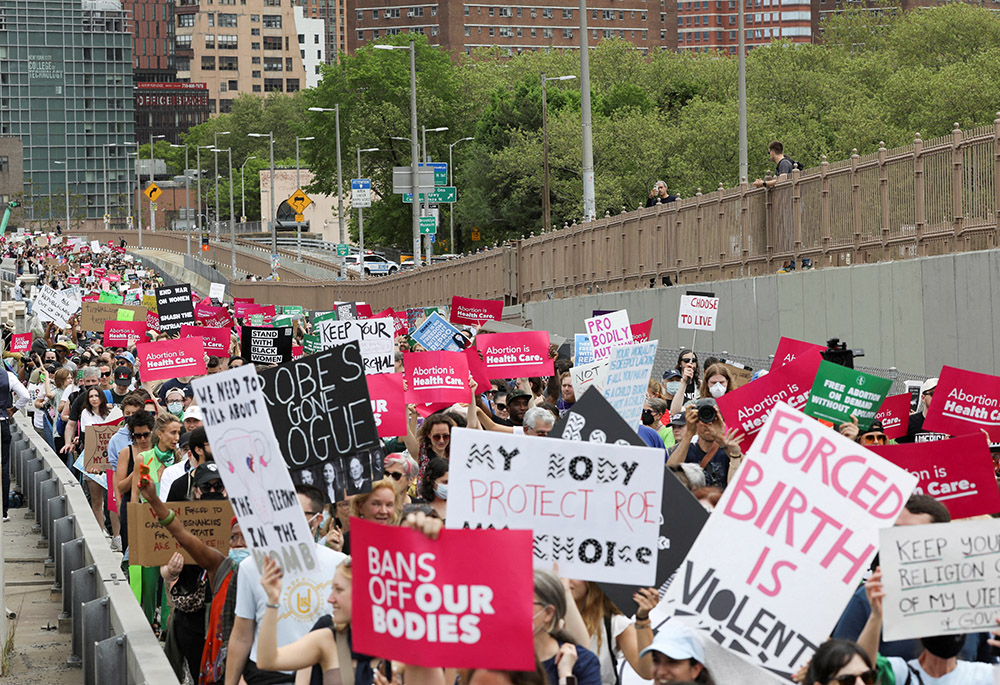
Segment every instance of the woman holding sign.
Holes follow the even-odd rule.
[[[678,359],[674,369],[680,373],[678,390],[673,396],[670,407],[671,414],[681,413],[685,403],[700,398],[698,390],[700,379],[698,359],[695,352],[682,348],[679,353]]]
[[[121,418],[121,410],[116,407],[108,405],[104,392],[97,387],[92,387],[88,391],[85,407],[81,413],[78,425],[78,434],[75,440],[82,446],[85,440],[87,427],[100,424],[109,423]],[[86,478],[87,486],[91,499],[91,508],[102,530],[104,525],[104,502],[106,498],[106,488],[92,478]],[[120,534],[120,522],[117,514],[111,514],[112,534],[116,539]],[[107,480],[102,469],[101,477],[106,485]]]
[[[550,571],[536,570],[534,577],[535,594],[533,612],[535,654],[549,677],[549,685],[567,685],[567,678],[574,676],[578,685],[602,685],[601,665],[595,654],[577,643],[572,635],[564,627],[568,607],[566,590],[561,580]]]

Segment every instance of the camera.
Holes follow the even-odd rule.
[[[858,357],[865,357],[864,349],[848,349],[846,343],[841,342],[839,338],[832,338],[827,341],[827,349],[821,352],[823,359],[852,369],[854,368],[854,359]]]
[[[711,398],[701,398],[695,404],[695,408],[700,422],[707,424],[714,423],[719,416],[716,401]]]

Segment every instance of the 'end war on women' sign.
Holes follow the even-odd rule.
[[[745,459],[734,482],[730,483],[674,579],[663,602],[685,623],[707,630],[711,637],[748,661],[788,680],[824,640],[825,642],[878,547],[878,529],[892,526],[917,482],[915,477],[785,404],[779,402]],[[823,588],[823,602],[816,602],[816,588]]]
[[[585,320],[586,333],[590,337],[594,361],[607,360],[613,347],[632,344],[632,334],[627,310],[620,310],[613,312],[597,315]]]
[[[533,596],[532,539],[528,530],[444,530],[437,540],[431,540],[418,531],[355,519],[352,523],[353,580],[351,601],[356,608],[351,623],[355,650],[377,657],[398,659],[417,666],[517,670],[533,670],[535,662],[531,621]],[[467,559],[491,559],[489,564],[468,564]]]
[[[549,335],[547,331],[538,331],[529,333],[508,333],[482,334],[476,337],[476,346],[480,350],[489,379],[541,376],[551,376],[553,372],[553,361],[549,356]]]
[[[987,430],[992,441],[1000,441],[1000,377],[943,366],[931,405],[924,422],[924,429],[954,435]]]
[[[531,436],[453,429],[447,528],[495,528],[532,529],[534,536],[534,560],[538,567],[550,568],[556,562],[561,575],[582,580],[603,581],[649,586],[655,582],[663,471],[663,451],[647,447],[567,441]]]
[[[857,419],[859,430],[863,432],[869,429],[892,385],[891,380],[868,374],[824,360],[820,365],[810,393],[810,398],[803,411],[810,416],[830,422],[837,426],[843,423],[850,423],[852,414]]]
[[[205,354],[203,340],[199,337],[137,344],[137,351],[140,363],[140,378],[142,382],[171,379],[181,376],[198,376],[206,373]]]

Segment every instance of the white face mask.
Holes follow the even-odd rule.
[[[547,632],[545,626],[541,626],[533,629],[533,634],[536,634],[540,632]],[[533,616],[533,621],[542,613],[545,611],[545,607],[537,612]]]
[[[167,404],[168,412],[175,415],[180,415],[183,410],[183,402],[171,402]]]
[[[672,395],[670,396],[676,395],[680,388],[680,382],[674,381],[669,381],[666,386],[667,394]]]
[[[444,500],[448,500],[447,499],[448,484],[440,484],[435,487],[434,491],[437,498]]]
[[[726,387],[724,383],[719,382],[712,385],[709,390],[711,394],[714,398],[718,398],[722,396],[726,393]]]

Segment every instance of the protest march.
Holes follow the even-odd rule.
[[[20,411],[74,475],[135,599],[180,683],[212,684],[467,685],[636,685],[640,683],[1000,685],[1000,376],[952,365],[909,385],[856,364],[842,344],[775,336],[772,357],[757,369],[736,357],[661,348],[656,333],[677,328],[695,336],[734,315],[724,297],[665,288],[680,314],[660,321],[644,310],[587,310],[568,332],[505,322],[505,303],[453,293],[451,300],[376,312],[367,303],[332,301],[321,311],[228,297],[222,283],[205,292],[169,277],[121,246],[63,235],[20,233],[0,238],[4,259],[16,261],[15,285],[25,316],[4,322],[0,406],[5,522],[29,485],[10,481],[10,417]]]

